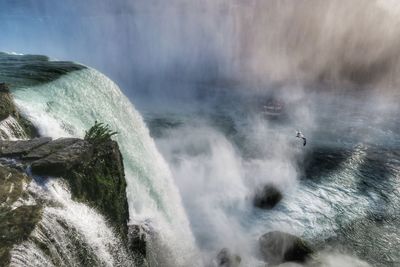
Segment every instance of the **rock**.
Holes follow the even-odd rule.
[[[263,259],[271,265],[278,265],[282,263],[288,262],[292,262],[303,263],[314,253],[313,249],[305,242],[300,238],[290,234],[278,231],[275,231],[264,234],[259,240],[260,251]]]
[[[147,244],[147,235],[149,234],[147,229],[141,225],[140,225],[134,224],[136,225],[129,225],[128,228],[128,244],[130,251],[132,251],[136,252],[138,257],[137,256],[136,262],[138,266],[142,266],[145,259],[146,259],[147,253],[146,254],[147,247],[146,242]]]
[[[8,209],[0,208],[0,262],[6,266],[6,263],[9,262],[9,253],[13,246],[18,244],[22,242],[28,238],[41,218],[42,210],[40,206],[35,205],[33,206],[21,206],[15,209]]]
[[[5,119],[10,115],[15,115],[16,113],[16,109],[11,95],[9,91],[8,86],[4,83],[0,83],[0,121]]]
[[[26,134],[29,138],[35,138],[40,137],[38,130],[30,121],[20,114],[18,112],[17,120],[19,124],[24,130]]]
[[[53,141],[49,138],[36,138],[36,139],[25,141],[0,141],[0,157],[6,157],[8,158],[0,160],[0,163],[9,164],[30,163],[32,174],[42,176],[47,176],[62,177],[68,181],[71,190],[72,198],[77,201],[83,202],[96,209],[105,216],[126,245],[128,241],[128,229],[127,222],[129,219],[129,211],[126,193],[126,184],[122,157],[117,143],[111,140],[94,145],[82,139],[68,138],[58,139]],[[0,196],[0,200],[5,201],[14,201],[15,198],[9,199],[5,193]],[[11,190],[11,185],[2,185],[0,179],[0,185],[5,190]],[[3,175],[0,168],[0,175],[7,177],[9,176],[8,172]],[[132,248],[139,249],[139,253],[143,253],[138,247],[132,246]],[[7,157],[18,158],[18,162]],[[16,184],[13,188],[17,189]]]
[[[218,267],[237,267],[240,265],[241,261],[241,257],[237,255],[231,253],[228,248],[223,248],[218,254],[216,258],[216,262]]]
[[[70,172],[76,166],[86,161],[87,162],[91,160],[92,154],[92,146],[89,142],[82,140],[67,140],[69,141],[64,143],[64,145],[69,142],[73,144],[65,147],[55,151],[49,155],[43,158],[33,161],[31,165],[32,173],[37,175],[46,176],[64,176]],[[47,148],[39,147],[38,152],[32,151],[31,158],[39,155],[45,155],[59,145],[62,147],[61,144],[63,141],[60,140],[54,144],[48,144]]]
[[[0,121],[2,121],[6,119],[10,116],[11,116],[16,119],[18,123],[29,137],[31,138],[38,137],[38,132],[36,128],[32,125],[32,123],[19,113],[14,103],[12,95],[10,93],[8,86],[4,83],[0,83]]]
[[[83,149],[91,152],[76,157],[76,165],[67,168],[66,172],[63,177],[68,180],[71,188],[72,197],[76,200],[86,202],[90,205],[96,208],[107,217],[123,240],[127,241],[128,233],[128,228],[127,223],[129,219],[129,211],[126,193],[126,184],[122,157],[117,142],[109,140],[109,141],[96,145],[90,145],[85,140],[83,144],[80,140],[69,148],[82,144],[89,145],[89,147]],[[68,153],[65,153],[65,157],[60,158],[60,164],[56,164],[62,168],[65,164],[63,165],[62,161],[68,161]],[[48,159],[59,153],[55,153],[45,158]],[[44,167],[43,171],[47,170]]]
[[[25,173],[12,168],[0,165],[0,202],[1,206],[10,205],[16,201],[21,195],[25,187],[29,183],[30,179]]]
[[[27,239],[41,218],[42,205],[36,204],[32,204],[26,205],[22,202],[17,205],[12,205],[20,199],[27,199],[28,197],[26,190],[27,185],[31,180],[26,174],[13,168],[0,165],[0,258],[1,266],[7,266],[10,259],[10,250],[16,245]]]
[[[25,160],[35,160],[43,158],[48,156],[51,154],[64,149],[80,141],[80,139],[76,138],[60,138],[45,144],[29,152],[27,155],[23,156],[24,161]]]
[[[255,206],[262,209],[271,209],[282,199],[282,195],[274,186],[270,185],[266,185],[258,192],[257,192],[254,198],[253,202],[254,206]]]
[[[20,157],[30,152],[34,149],[47,143],[51,141],[51,138],[45,137],[41,137],[43,138],[35,138],[30,140],[14,141],[0,141],[0,157]]]

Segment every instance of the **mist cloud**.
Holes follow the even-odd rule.
[[[248,84],[289,83],[310,85],[324,83],[362,87],[396,88],[399,83],[400,71],[400,17],[393,11],[396,4],[392,1],[364,1],[360,0],[344,1],[289,0],[277,1],[200,0],[186,1],[179,0],[167,1],[156,0],[146,1],[64,1],[60,2],[44,0],[40,1],[5,1],[0,4],[0,30],[3,36],[0,42],[0,50],[30,53],[47,54],[55,58],[76,60],[99,69],[110,76],[124,87],[126,91],[136,90],[147,91],[158,81],[168,81],[172,83],[189,82],[208,82],[231,81]]]

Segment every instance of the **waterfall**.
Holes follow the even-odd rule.
[[[109,124],[113,130],[118,132],[116,139],[120,145],[124,160],[130,217],[130,223],[142,225],[150,229],[154,234],[149,245],[159,265],[166,264],[174,266],[197,266],[198,262],[197,251],[186,214],[182,205],[179,192],[173,180],[168,166],[158,151],[141,116],[113,82],[98,72],[92,69],[86,69],[68,74],[52,82],[32,87],[20,88],[12,91],[17,105],[24,115],[38,127],[41,134],[55,138],[63,136],[73,136],[82,137],[85,130],[92,126],[95,120]]]
[[[10,116],[0,122],[0,139],[5,140],[10,140],[27,139],[27,135],[16,119],[12,116],[10,114]]]
[[[14,247],[11,253],[11,266],[28,266],[26,267],[44,266],[133,266],[133,261],[125,250],[121,242],[113,232],[111,227],[106,222],[105,218],[96,211],[84,204],[75,202],[71,199],[71,195],[65,183],[59,179],[55,180],[49,179],[44,186],[39,185],[33,180],[28,189],[31,194],[36,196],[36,201],[40,200],[51,202],[51,205],[45,207],[43,211],[42,219],[35,228],[28,240]]]

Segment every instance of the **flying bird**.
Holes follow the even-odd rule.
[[[296,133],[296,137],[299,138],[303,139],[303,146],[307,145],[306,144],[306,139],[304,135],[299,131],[297,129]]]

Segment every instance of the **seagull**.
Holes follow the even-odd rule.
[[[296,133],[296,137],[299,138],[303,139],[303,146],[307,145],[306,144],[306,139],[304,135],[299,131],[297,129]]]

